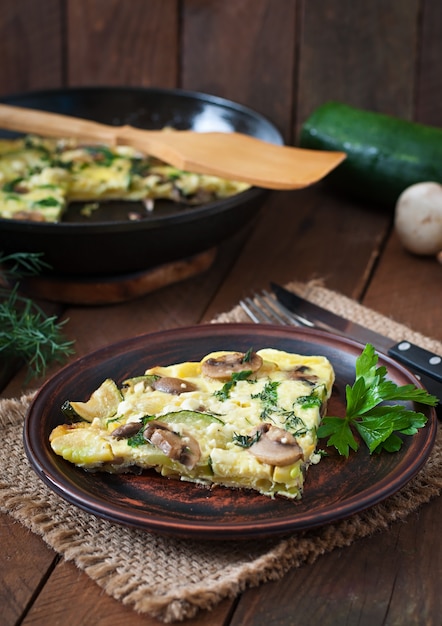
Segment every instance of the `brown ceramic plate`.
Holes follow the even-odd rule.
[[[45,483],[67,501],[95,515],[122,524],[162,533],[206,539],[234,539],[278,535],[315,527],[345,518],[370,507],[393,494],[408,482],[425,463],[433,445],[436,432],[436,419],[432,409],[418,407],[428,415],[428,423],[416,436],[406,438],[401,451],[370,456],[364,449],[346,459],[332,452],[308,472],[303,500],[296,502],[281,498],[272,499],[250,491],[242,491],[219,487],[213,489],[164,478],[152,471],[139,475],[113,475],[85,472],[52,453],[48,440],[51,429],[64,421],[60,408],[65,399],[87,399],[91,392],[108,376],[119,382],[142,372],[148,367],[160,364],[166,365],[186,360],[198,360],[211,351],[271,347],[299,353],[325,355],[333,364],[336,375],[335,389],[329,404],[329,414],[344,415],[345,385],[353,383],[356,359],[363,347],[355,342],[317,331],[289,329],[278,326],[229,325],[204,325],[145,335],[115,344],[80,359],[62,370],[45,384],[36,396],[26,418],[24,432],[25,448],[32,466]],[[379,363],[386,366],[392,380],[398,384],[418,383],[411,373],[387,357],[381,357]]]

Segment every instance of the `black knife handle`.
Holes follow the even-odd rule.
[[[434,407],[437,415],[438,419],[442,421],[442,383],[440,383],[433,378],[422,375],[415,373],[416,378],[418,378],[427,392],[439,398],[439,403]]]
[[[388,350],[388,354],[414,371],[429,376],[442,383],[442,357],[428,351],[405,340],[398,343]]]

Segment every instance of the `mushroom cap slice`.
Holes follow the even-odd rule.
[[[229,379],[233,373],[237,373],[243,371],[250,371],[254,373],[260,369],[263,363],[263,359],[255,352],[246,353],[238,352],[229,352],[219,356],[207,358],[202,364],[202,373],[207,376],[214,379],[223,380]]]
[[[287,371],[287,375],[289,379],[301,381],[307,383],[312,386],[317,383],[318,379],[317,375],[313,373],[310,367],[304,365],[300,365],[292,369]]]
[[[112,437],[119,439],[127,439],[137,434],[140,430],[142,426],[142,422],[128,422],[120,426],[115,429],[112,433]]]
[[[168,424],[160,421],[152,421],[146,427],[143,435],[145,440],[159,448],[163,453],[171,459],[179,462],[185,466],[189,470],[193,469],[200,459],[201,453],[199,445],[195,438],[186,433],[177,433],[170,428]]]
[[[152,388],[156,390],[176,395],[180,395],[181,393],[195,391],[197,390],[197,386],[191,382],[183,379],[173,377],[163,376],[158,378],[151,383]]]
[[[292,434],[285,430],[268,423],[263,423],[259,428],[254,431],[254,434],[260,433],[259,439],[249,448],[249,452],[256,457],[259,461],[275,466],[286,466],[294,463],[303,457],[303,451]]]

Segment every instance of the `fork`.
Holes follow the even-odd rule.
[[[241,307],[251,320],[257,324],[263,323],[271,324],[290,325],[300,327],[319,328],[330,331],[331,329],[325,325],[315,324],[308,319],[287,309],[268,292],[264,289],[261,294],[253,294],[253,298],[243,298],[239,303]]]
[[[257,324],[277,324],[285,326],[306,327],[314,329],[318,329],[333,333],[343,337],[349,337],[346,334],[330,327],[327,324],[318,322],[314,323],[310,320],[294,312],[290,311],[271,294],[264,289],[260,294],[253,294],[253,298],[243,298],[239,303],[241,307],[251,320]],[[441,384],[419,374],[415,373],[415,376],[422,381],[430,392],[439,397],[440,401],[436,409],[437,418],[442,421],[442,405]]]

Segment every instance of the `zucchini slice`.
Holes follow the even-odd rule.
[[[63,404],[62,408],[62,412],[70,418],[80,418],[88,422],[92,422],[94,418],[107,419],[114,417],[117,413],[119,404],[123,400],[123,396],[120,390],[116,384],[112,379],[108,378],[93,392],[88,401],[84,402],[78,401],[68,401]]]

